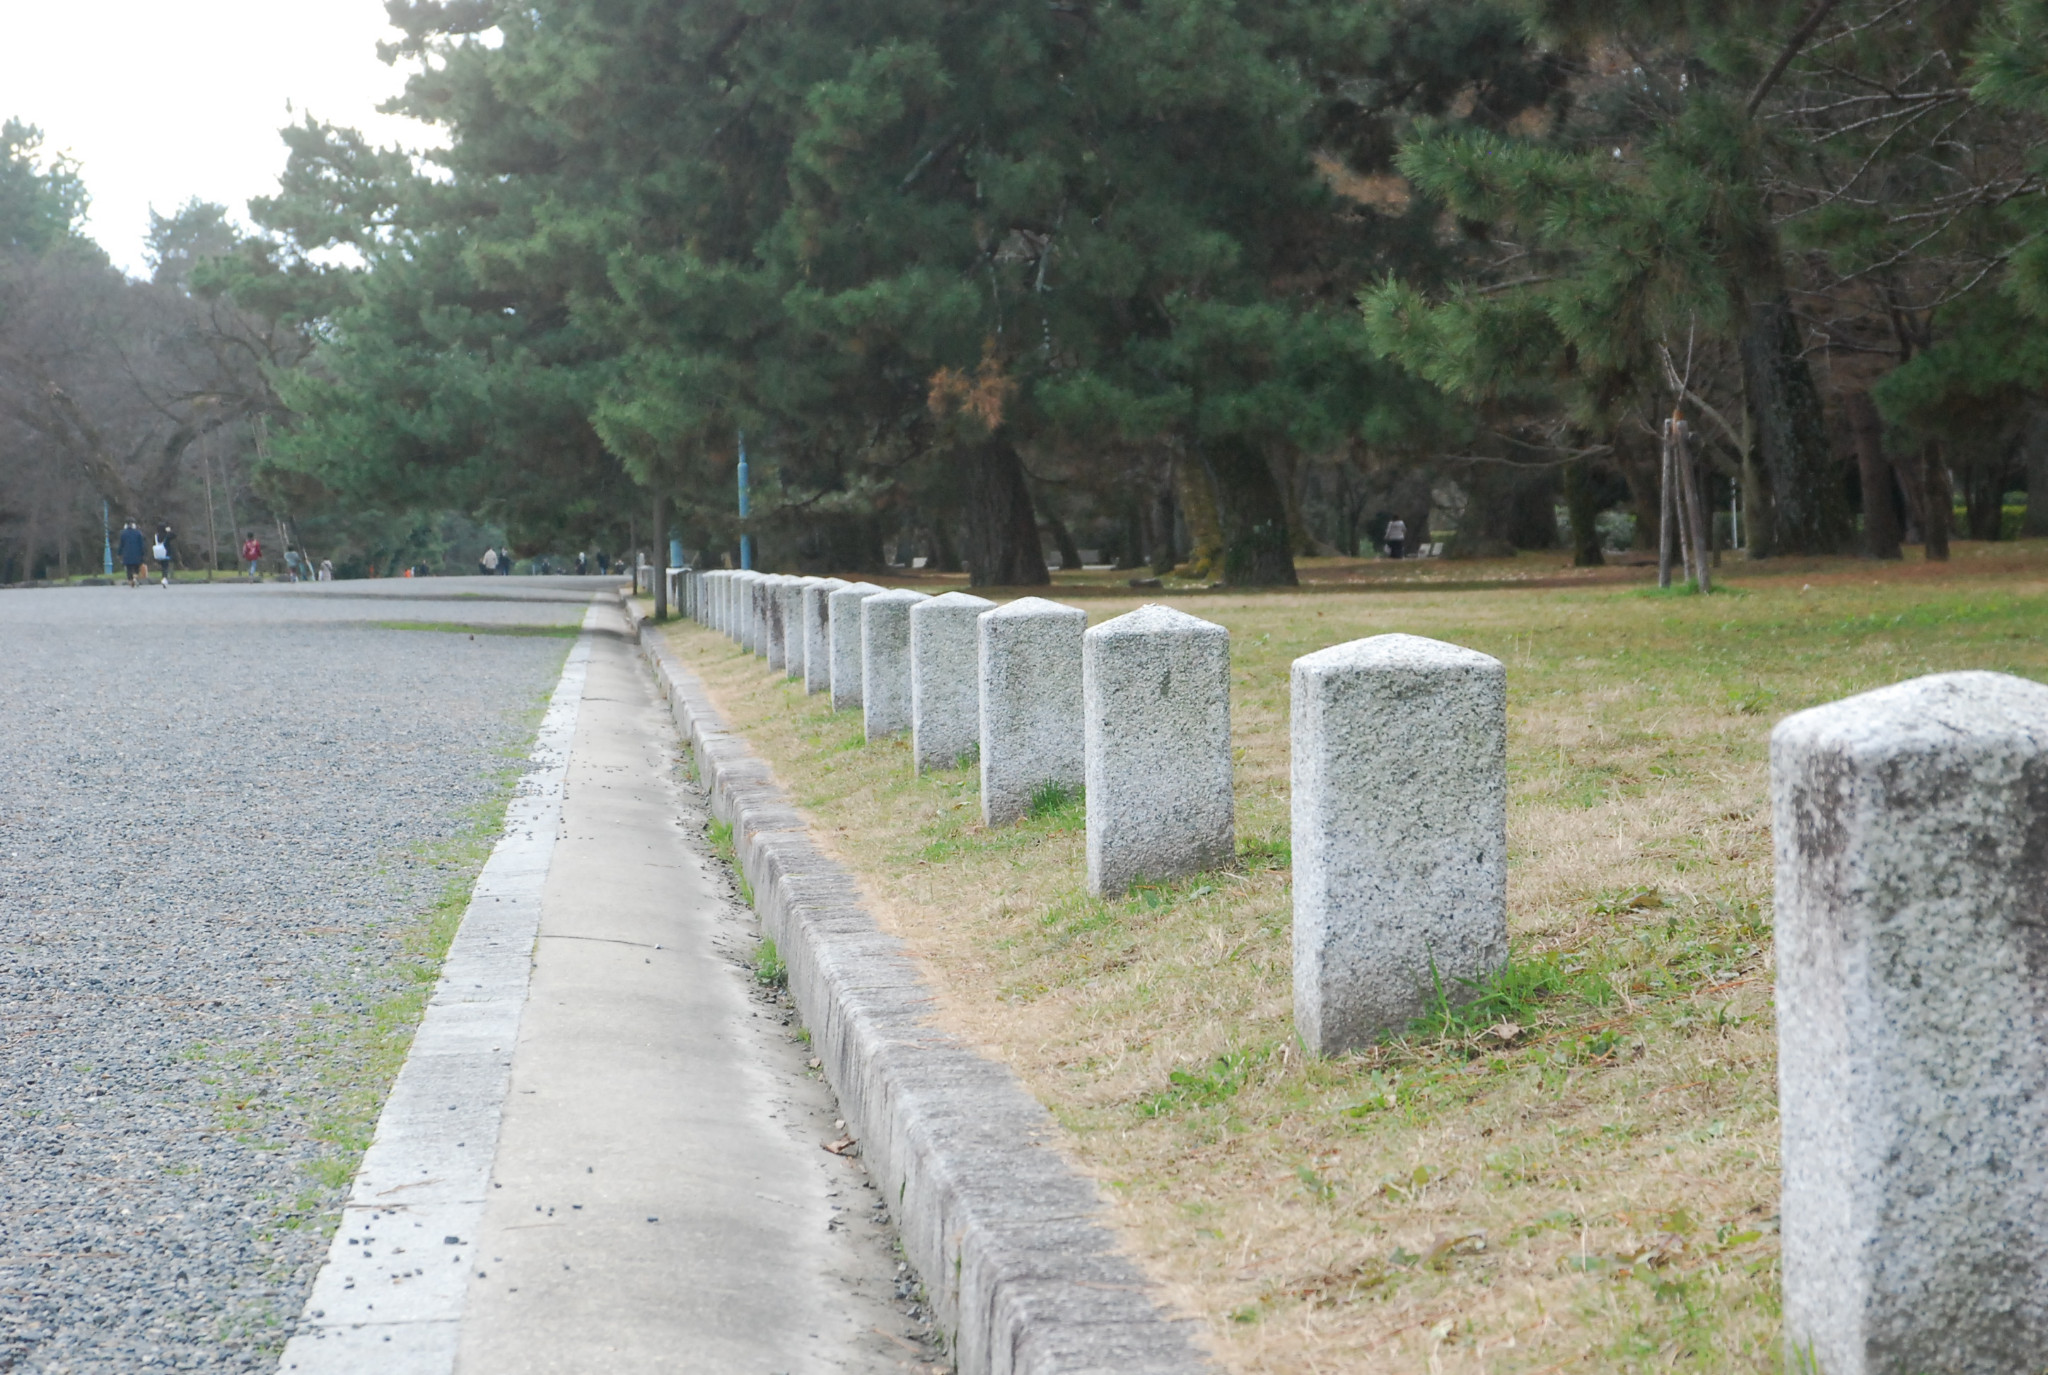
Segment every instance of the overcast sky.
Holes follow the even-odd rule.
[[[378,62],[375,44],[394,35],[377,0],[0,0],[0,118],[17,117],[44,129],[46,146],[76,155],[93,201],[88,231],[120,266],[141,275],[149,209],[167,214],[193,196],[223,203],[242,221],[247,199],[273,190],[286,154],[277,130],[310,112],[320,119],[361,129],[377,143],[417,147],[433,137],[426,127],[376,113],[375,106],[402,88],[404,71]]]

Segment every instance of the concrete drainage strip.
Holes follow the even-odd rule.
[[[869,1172],[894,1205],[907,1257],[920,1273],[963,1375],[1188,1375],[1216,1370],[1198,1350],[1192,1323],[1165,1315],[1151,1297],[1152,1283],[1121,1253],[1100,1218],[1094,1185],[1072,1171],[1049,1144],[1058,1128],[1006,1067],[983,1058],[930,1025],[931,996],[897,940],[883,933],[863,907],[853,877],[818,848],[767,767],[721,719],[697,678],[672,654],[656,628],[640,623],[641,648],[691,750],[714,817],[731,825],[736,853],[763,925],[788,967],[790,989]]]

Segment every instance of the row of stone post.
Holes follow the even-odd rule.
[[[1771,788],[1775,842],[1784,1327],[1789,1365],[1836,1375],[2002,1374],[2042,1369],[2048,1349],[2048,686],[1989,672],[1921,678],[1789,717],[1771,736]],[[1084,612],[1032,597],[999,607],[978,597],[835,584],[817,598],[822,630],[802,636],[805,687],[865,713],[869,739],[910,731],[918,769],[946,768],[979,749],[984,816],[991,825],[1018,819],[1047,787],[1086,787],[1088,887],[1100,895],[1226,863],[1233,857],[1228,634],[1222,627],[1152,605],[1088,629]],[[1382,635],[1310,653],[1291,666],[1295,1022],[1310,1050],[1333,1054],[1407,1025],[1439,995],[1457,1001],[1506,962],[1506,707],[1504,666],[1484,654],[1416,636]],[[751,586],[780,585],[754,574],[705,574],[687,604],[696,616],[751,647],[775,621]],[[822,683],[807,667],[823,645]]]
[[[1032,596],[999,606],[981,597],[744,572],[710,572],[685,602],[695,615],[844,710],[861,710],[868,741],[906,733],[920,773],[978,760],[984,823],[1002,826],[1025,817],[1039,798],[1084,798],[1088,891],[1104,896],[1230,864],[1235,857],[1229,633],[1221,626],[1153,604],[1090,628],[1083,610]],[[1442,989],[1455,999],[1505,963],[1505,678],[1500,662],[1468,649],[1396,634],[1340,646],[1297,660],[1293,670],[1293,822],[1297,1020],[1305,1041],[1323,1054],[1361,1045],[1416,1018]]]

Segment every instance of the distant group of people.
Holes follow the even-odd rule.
[[[150,576],[149,565],[153,563],[161,586],[168,588],[177,559],[174,532],[168,524],[158,526],[153,537],[146,537],[136,520],[126,520],[115,544],[130,587],[137,587]],[[288,549],[284,555],[289,581],[333,581],[333,567],[331,560],[322,560],[316,569],[311,560],[298,550]],[[254,531],[248,531],[240,547],[241,564],[249,581],[262,582],[261,564],[265,547]]]
[[[159,526],[153,540],[146,540],[137,522],[131,519],[125,522],[118,540],[118,552],[131,588],[139,586],[148,576],[146,564],[153,561],[157,566],[162,586],[167,588],[175,560],[173,530],[167,525]]]
[[[479,573],[484,576],[511,575],[516,557],[508,547],[502,550],[489,546],[480,557],[478,563]],[[578,551],[574,566],[577,575],[589,574],[593,554]],[[608,574],[611,562],[608,552],[599,550],[594,557],[600,575]],[[551,560],[543,557],[533,563],[533,572],[546,576],[554,571]]]

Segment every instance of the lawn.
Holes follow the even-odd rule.
[[[1777,1186],[1767,743],[1771,724],[1790,711],[1930,671],[1982,667],[2048,679],[2048,544],[1961,545],[1949,566],[1826,560],[1728,565],[1714,597],[1657,594],[1638,569],[1572,573],[1550,555],[1483,565],[1317,564],[1300,592],[1132,591],[1105,574],[1060,581],[1095,622],[1156,597],[1231,630],[1239,860],[1232,869],[1102,902],[1085,895],[1080,803],[996,831],[980,826],[974,770],[915,778],[905,741],[864,746],[857,713],[839,714],[713,633],[684,623],[672,641],[862,884],[877,919],[913,949],[939,995],[941,1024],[1010,1065],[1066,1128],[1069,1157],[1098,1181],[1125,1242],[1235,1372],[1777,1370]],[[1481,998],[1366,1052],[1322,1061],[1302,1054],[1290,1022],[1287,666],[1303,652],[1389,630],[1433,636],[1497,655],[1508,666],[1512,964]]]

